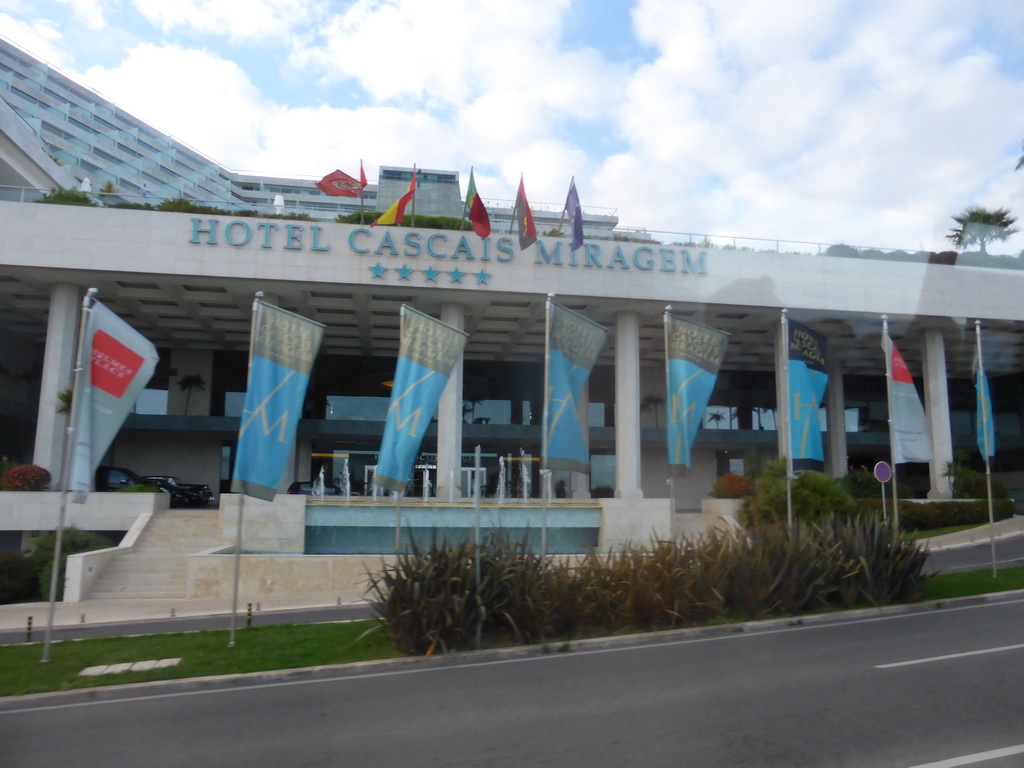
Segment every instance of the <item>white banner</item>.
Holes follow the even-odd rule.
[[[74,503],[84,503],[92,486],[94,472],[154,371],[159,356],[153,344],[101,303],[95,302],[86,312],[85,327],[78,356],[82,368],[75,379],[72,414],[74,418],[69,473],[69,487]]]
[[[890,371],[892,414],[892,460],[894,464],[910,462],[929,462],[933,457],[932,443],[928,424],[924,409],[910,373],[902,357],[887,334],[883,339],[883,348],[888,350]]]

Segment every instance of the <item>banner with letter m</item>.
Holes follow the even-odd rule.
[[[826,337],[797,322],[788,321],[788,391],[790,414],[790,444],[792,451],[792,465],[795,470],[809,470],[822,471],[824,467],[824,453],[820,415],[820,410],[827,386],[826,351]]]
[[[253,332],[248,385],[239,436],[232,483],[232,491],[272,502],[280,484],[286,463],[291,452],[312,368],[322,340],[323,326],[309,319],[257,300],[254,307]]]
[[[606,328],[571,310],[548,301],[547,344],[543,422],[542,467],[546,469],[589,472],[590,460],[587,443],[577,407],[590,373],[607,336]]]
[[[668,402],[667,439],[669,469],[675,475],[680,475],[691,463],[691,450],[702,420],[705,409],[713,391],[728,341],[729,334],[700,324],[680,319],[666,312],[665,317],[666,363]]]
[[[400,346],[390,403],[386,420],[374,483],[379,487],[398,492],[404,491],[410,478],[414,461],[427,428],[436,414],[441,395],[455,365],[460,358],[468,337],[466,333],[403,304],[401,315]]]

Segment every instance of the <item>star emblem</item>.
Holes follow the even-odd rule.
[[[384,279],[384,274],[388,268],[382,265],[378,262],[376,266],[371,266],[370,269],[372,273],[372,278],[377,278]]]
[[[437,282],[437,276],[441,273],[432,267],[428,267],[427,269],[423,270],[426,280],[429,281]]]
[[[451,282],[453,283],[457,282],[461,284],[463,277],[467,274],[456,268],[450,272]]]
[[[488,282],[491,275],[482,269],[480,272],[473,274],[477,279],[477,284],[489,284]]]
[[[400,280],[409,280],[411,275],[414,270],[404,265],[397,269],[398,274]]]

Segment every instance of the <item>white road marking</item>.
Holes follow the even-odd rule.
[[[878,665],[875,666],[876,669],[888,669],[914,665],[923,664],[967,657],[1009,651],[1024,648],[1024,643],[1006,646],[958,653],[891,663]]]
[[[957,768],[961,766],[967,766],[998,758],[1024,754],[1024,744],[968,755],[909,767],[912,768]]]

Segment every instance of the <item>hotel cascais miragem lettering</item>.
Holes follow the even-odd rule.
[[[422,274],[421,281],[444,284],[489,285],[493,274],[487,270],[461,269],[439,270],[434,267],[450,261],[504,263],[526,258],[539,267],[573,268],[703,275],[708,275],[708,252],[661,245],[621,244],[614,241],[598,243],[588,242],[576,251],[570,250],[566,241],[540,238],[534,253],[527,255],[515,248],[511,237],[481,238],[468,232],[452,234],[406,230],[402,234],[390,228],[371,229],[363,226],[333,225],[331,231],[321,225],[192,218],[191,222],[189,243],[193,245],[243,247],[329,253],[333,247],[347,248],[348,255],[374,257],[375,262],[367,266],[372,279],[408,281],[418,273]],[[415,269],[406,262],[394,267],[383,263],[382,258],[416,259],[424,256],[437,260],[425,268]],[[341,240],[335,240],[340,228]],[[438,281],[443,274],[447,279]]]

